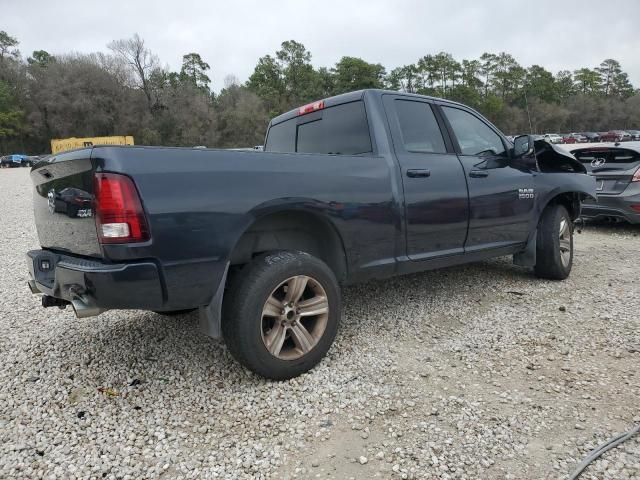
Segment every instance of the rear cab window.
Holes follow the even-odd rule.
[[[371,154],[373,149],[363,100],[359,100],[325,108],[320,111],[292,118],[271,126],[268,133],[264,151],[286,153],[306,153],[348,155]]]

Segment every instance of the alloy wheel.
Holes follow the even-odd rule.
[[[571,260],[572,249],[571,242],[571,230],[569,222],[566,218],[562,218],[560,222],[559,233],[559,248],[561,261],[564,267],[567,268]]]
[[[296,360],[311,351],[321,339],[326,329],[329,315],[329,306],[326,292],[320,283],[313,278],[305,275],[297,275],[287,279],[275,288],[266,300],[262,312],[261,331],[263,343],[271,355],[283,360]]]

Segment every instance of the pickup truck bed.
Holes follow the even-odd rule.
[[[203,331],[214,337],[223,335],[237,359],[254,371],[272,378],[288,378],[307,370],[320,360],[331,344],[339,316],[339,285],[513,254],[518,263],[534,267],[539,277],[562,278],[569,274],[573,252],[571,223],[579,216],[582,199],[595,196],[595,184],[580,162],[541,141],[534,151],[532,138],[516,139],[515,146],[479,114],[459,104],[433,98],[369,89],[316,102],[271,120],[263,152],[181,148],[97,146],[52,156],[33,167],[35,220],[42,249],[28,253],[31,291],[43,293],[43,306],[72,306],[79,317],[91,316],[107,309],[130,308],[169,312],[198,308]]]

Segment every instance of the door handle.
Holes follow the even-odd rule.
[[[407,176],[411,178],[423,178],[430,177],[431,173],[430,170],[424,169],[410,169],[408,170],[407,171]]]
[[[474,178],[483,178],[488,177],[489,173],[488,171],[484,170],[471,170],[469,173],[469,177]]]

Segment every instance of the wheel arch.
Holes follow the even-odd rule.
[[[342,236],[334,223],[324,214],[314,209],[298,208],[283,204],[280,208],[271,207],[254,212],[252,220],[239,236],[229,256],[229,262],[232,267],[249,263],[254,256],[270,251],[283,250],[294,250],[303,251],[317,257],[326,263],[332,270],[340,282],[346,280],[348,273],[348,264],[346,250]]]
[[[538,222],[541,215],[549,206],[556,205],[563,205],[567,210],[573,222],[580,216],[581,208],[581,203],[586,195],[582,192],[566,191],[565,192],[557,193],[549,198],[541,208],[538,217]]]
[[[543,214],[550,206],[559,204],[566,208],[572,221],[578,220],[581,212],[581,203],[584,198],[593,197],[590,193],[578,190],[558,190],[553,191],[544,199],[538,203],[538,207],[532,216],[527,241],[522,251],[514,254],[514,263],[521,266],[534,266],[536,263],[536,250],[538,227]]]

